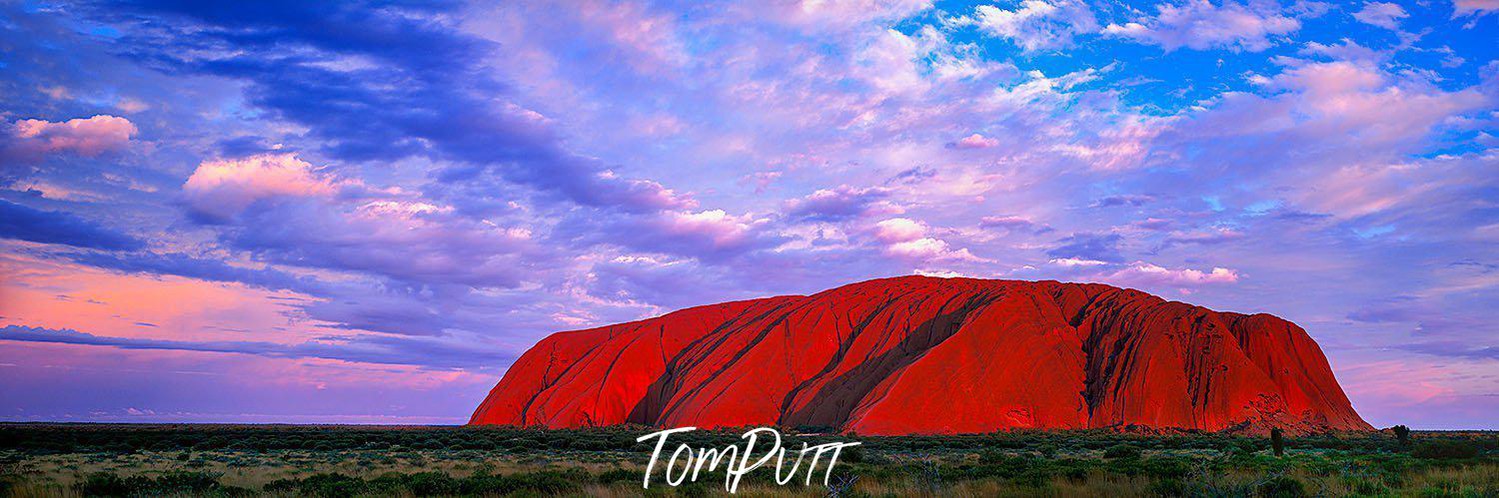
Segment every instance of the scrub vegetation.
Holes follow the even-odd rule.
[[[634,439],[655,429],[640,427],[556,430],[487,427],[247,426],[218,425],[0,424],[0,497],[122,496],[323,496],[724,496],[723,472],[704,473],[696,483],[672,488],[656,476],[649,489],[642,489],[643,468],[652,448]],[[1499,434],[1491,432],[1382,432],[1281,438],[1282,456],[1276,456],[1270,437],[1201,433],[1146,434],[1124,431],[1006,432],[980,435],[876,437],[818,434],[819,428],[784,428],[788,446],[800,448],[800,442],[861,441],[863,445],[845,451],[826,486],[819,471],[812,485],[775,486],[768,469],[750,474],[739,488],[738,496],[869,497],[900,496],[1261,496],[1266,497],[1355,496],[1488,497],[1499,495]],[[700,431],[673,438],[697,447],[721,447],[738,442],[742,430]]]

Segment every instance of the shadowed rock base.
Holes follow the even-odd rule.
[[[470,423],[568,428],[633,423],[667,427],[712,427],[764,425],[833,427],[862,434],[923,434],[976,433],[1019,428],[1062,429],[1103,428],[1197,429],[1267,432],[1271,426],[1299,433],[1373,429],[1355,413],[1317,345],[1299,326],[1274,316],[1220,312],[1100,284],[901,277],[857,283],[809,296],[784,296],[695,307],[646,320],[551,335],[524,353],[473,414]]]

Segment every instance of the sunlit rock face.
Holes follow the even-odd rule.
[[[860,434],[926,434],[977,433],[1020,428],[1055,429],[1107,428],[1224,430],[1262,432],[1276,426],[1297,433],[1372,429],[1352,408],[1317,344],[1297,325],[1274,316],[1218,312],[1136,291],[1097,284],[904,277],[856,283],[809,296],[782,296],[696,307],[641,321],[551,335],[534,346],[513,365],[472,416],[471,423],[570,428],[632,423],[666,427],[714,427],[763,425],[831,427]]]

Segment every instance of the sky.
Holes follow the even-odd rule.
[[[1394,3],[1245,0],[931,2],[924,0],[821,0],[754,2],[228,2],[134,1],[69,3],[0,1],[0,420],[461,424],[516,357],[548,333],[644,318],[695,305],[772,295],[805,294],[871,278],[913,274],[1111,283],[1219,310],[1275,314],[1300,324],[1320,343],[1356,409],[1375,426],[1499,430],[1499,84],[1499,1],[1439,0]]]

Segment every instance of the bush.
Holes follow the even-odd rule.
[[[1149,488],[1152,493],[1163,496],[1183,496],[1187,494],[1187,485],[1182,480],[1174,478],[1167,478],[1151,482]]]
[[[1401,448],[1405,448],[1409,446],[1410,440],[1410,429],[1404,425],[1395,425],[1392,429],[1397,438],[1398,441]]]
[[[1142,455],[1142,451],[1138,448],[1134,446],[1126,444],[1121,444],[1107,448],[1103,454],[1104,458],[1110,459],[1131,458],[1138,458]]]
[[[218,484],[216,475],[199,472],[171,472],[155,478],[144,476],[135,476],[124,478],[112,473],[97,473],[89,475],[86,479],[75,486],[79,493],[88,496],[125,496],[134,495],[203,494],[230,491]]]
[[[220,489],[216,475],[200,472],[171,472],[145,482],[143,487],[149,490],[149,494],[201,494]]]
[[[459,482],[447,474],[438,472],[422,472],[411,475],[405,479],[405,487],[413,494],[418,496],[449,495],[456,493],[460,488]]]
[[[644,477],[642,471],[630,470],[631,469],[616,468],[601,473],[596,476],[597,483],[608,484],[618,482],[640,482]]]
[[[842,449],[839,456],[840,458],[840,463],[856,464],[866,462],[866,457],[865,452],[862,446],[855,446]]]
[[[1262,483],[1254,489],[1256,495],[1268,498],[1300,498],[1307,496],[1306,491],[1306,487],[1302,486],[1301,482],[1288,476],[1274,476]]]
[[[1479,449],[1477,444],[1471,441],[1455,440],[1430,440],[1420,442],[1411,453],[1417,458],[1434,459],[1462,459],[1478,457]]]
[[[986,465],[993,465],[1002,464],[1007,461],[1008,457],[1005,453],[997,450],[987,450],[979,454],[979,462]]]
[[[126,483],[124,479],[115,474],[102,472],[89,475],[85,480],[76,485],[77,491],[86,496],[123,496],[130,493],[131,489]]]

